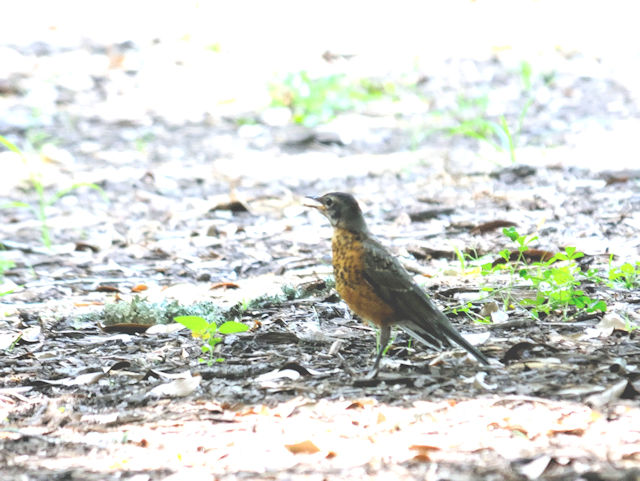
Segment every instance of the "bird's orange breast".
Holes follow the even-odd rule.
[[[333,265],[337,291],[354,313],[365,319],[380,325],[393,320],[394,310],[378,296],[365,277],[364,247],[361,238],[362,234],[354,233],[345,229],[335,228],[332,241]]]

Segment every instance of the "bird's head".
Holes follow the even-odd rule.
[[[328,219],[333,228],[341,228],[356,232],[367,231],[366,224],[361,210],[355,198],[350,194],[338,192],[332,192],[319,197],[308,197],[312,201],[305,205],[316,209]]]

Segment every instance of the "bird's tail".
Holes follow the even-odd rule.
[[[440,349],[451,345],[449,341],[450,339],[459,345],[481,362],[486,365],[490,364],[488,358],[481,352],[466,340],[451,324],[444,314],[434,309],[437,314],[437,328],[435,332],[431,323],[420,321],[417,322],[412,320],[401,322],[399,326],[415,338],[431,347]]]

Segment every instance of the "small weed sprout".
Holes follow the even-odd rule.
[[[460,121],[457,125],[446,130],[448,134],[465,136],[482,141],[492,146],[496,151],[507,152],[512,163],[516,163],[516,150],[520,133],[527,114],[534,101],[532,93],[532,67],[527,61],[521,63],[520,70],[520,77],[522,85],[522,94],[524,101],[518,116],[515,128],[510,128],[505,115],[500,115],[496,121],[485,118],[489,100],[487,95],[477,98],[467,98],[460,96],[457,103],[457,111],[449,114],[455,117],[468,117]],[[473,117],[469,119],[469,112],[473,113]]]
[[[454,307],[449,310],[453,315],[464,314],[472,321],[484,324],[490,324],[492,319],[476,314],[473,310],[473,303],[469,301],[463,304]]]
[[[526,272],[526,266],[524,254],[538,238],[535,234],[522,236],[513,227],[503,228],[503,234],[517,244],[517,255],[514,257],[511,250],[507,248],[503,249],[498,253],[503,262],[498,263],[492,262],[486,263],[481,266],[481,271],[482,275],[487,276],[497,271],[504,271],[508,273],[509,279],[506,286],[502,288],[498,288],[486,286],[481,289],[484,291],[502,295],[502,300],[504,311],[510,310],[514,308],[513,289]]]
[[[0,287],[2,287],[3,280],[5,271],[6,271],[15,267],[15,263],[11,260],[0,258]],[[1,297],[14,291],[11,288],[10,290],[4,291],[5,290],[0,291],[0,297]]]
[[[228,321],[223,323],[219,326],[214,322],[210,322],[199,316],[177,316],[174,320],[188,328],[191,332],[193,337],[202,339],[204,343],[201,347],[203,354],[208,354],[208,359],[203,358],[199,358],[200,364],[205,362],[210,366],[215,362],[224,362],[223,358],[214,358],[214,350],[217,344],[222,341],[221,335],[233,334],[247,331],[250,328],[245,324],[235,321]]]
[[[294,73],[288,74],[282,82],[272,84],[270,88],[271,106],[290,108],[294,122],[309,127],[313,127],[330,121],[336,117],[339,113],[354,110],[358,105],[386,96],[394,96],[394,85],[387,83],[380,84],[368,79],[350,80],[347,76],[335,74],[322,77],[313,77],[306,70]]]
[[[566,247],[564,252],[559,253],[547,260],[526,265],[524,255],[532,241],[537,240],[535,235],[521,236],[514,227],[503,229],[503,234],[516,243],[518,251],[517,258],[513,259],[512,254],[507,248],[499,253],[504,261],[503,268],[509,270],[511,277],[510,287],[513,287],[516,276],[529,282],[534,289],[534,297],[521,299],[518,304],[525,307],[529,307],[534,318],[539,319],[542,312],[547,315],[554,311],[560,311],[563,319],[567,319],[571,309],[589,313],[597,311],[605,312],[607,307],[605,301],[593,299],[586,295],[581,287],[584,280],[592,280],[596,277],[593,272],[583,273],[576,261],[585,255],[574,247]],[[512,301],[511,289],[507,289],[507,294],[505,300],[505,307],[510,306]],[[498,268],[488,264],[483,267],[483,273],[488,274]]]
[[[109,202],[102,188],[95,184],[83,182],[76,183],[53,194],[51,197],[47,198],[45,194],[44,187],[40,174],[34,172],[30,172],[29,177],[29,181],[37,195],[37,204],[31,204],[19,201],[15,201],[0,205],[0,208],[25,208],[31,210],[39,221],[42,242],[47,248],[51,248],[51,242],[50,231],[47,222],[46,209],[54,204],[63,197],[70,194],[77,189],[81,187],[88,187],[97,191],[101,195],[104,200]],[[28,165],[27,159],[23,152],[15,145],[4,137],[0,135],[0,144],[4,145],[7,149],[20,156],[23,162]]]
[[[613,256],[610,256],[609,263],[608,283],[609,287],[621,286],[627,289],[634,289],[640,287],[640,262],[636,262],[635,265],[628,262],[616,267],[612,265]]]

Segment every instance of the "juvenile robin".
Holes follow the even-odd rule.
[[[400,263],[369,231],[358,203],[351,194],[332,192],[317,198],[309,198],[314,202],[307,205],[316,209],[327,218],[333,228],[332,245],[332,261],[337,291],[352,310],[363,319],[373,322],[380,328],[380,343],[374,365],[369,377],[377,377],[382,354],[390,340],[391,326],[396,325],[418,340],[431,347],[439,349],[452,346],[450,340],[455,342],[484,364],[489,364],[487,357],[465,340],[448,319],[434,304],[426,294],[413,280]]]

